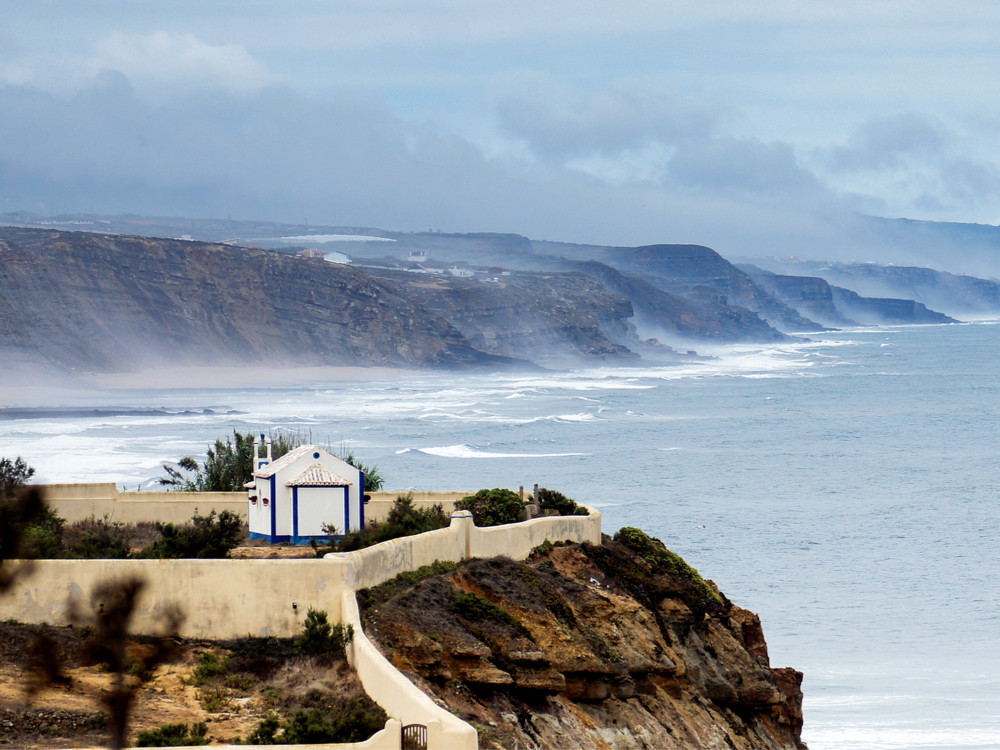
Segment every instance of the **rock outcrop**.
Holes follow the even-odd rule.
[[[653,564],[607,537],[601,546],[571,544],[537,551],[526,563],[503,558],[467,561],[451,573],[430,577],[401,593],[390,595],[391,585],[359,592],[367,632],[399,667],[441,703],[478,728],[482,748],[654,748],[661,750],[736,748],[744,750],[798,750],[801,745],[801,672],[770,668],[759,617],[730,603],[682,563],[674,572]]]

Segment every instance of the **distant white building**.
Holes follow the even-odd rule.
[[[448,269],[449,274],[455,277],[466,278],[471,278],[476,274],[470,269],[464,268],[460,268],[456,266]]]
[[[262,435],[254,443],[254,479],[247,483],[250,537],[275,543],[290,542],[300,544],[308,543],[310,539],[327,539],[324,525],[333,526],[340,535],[364,528],[364,476],[362,472],[336,456],[315,445],[300,446],[272,462],[270,438]]]

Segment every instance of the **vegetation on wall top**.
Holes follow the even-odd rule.
[[[242,433],[234,429],[233,438],[217,439],[207,451],[205,461],[201,464],[191,455],[180,459],[175,467],[169,464],[162,465],[167,475],[159,479],[160,484],[174,490],[194,492],[242,492],[248,482],[252,481],[254,469],[254,441],[258,434],[253,432]],[[311,441],[311,435],[281,431],[271,431],[268,436],[271,442],[271,458],[276,460],[294,449]],[[385,482],[377,466],[364,464],[357,459],[352,450],[347,449],[342,459],[364,473],[366,491],[379,491]]]

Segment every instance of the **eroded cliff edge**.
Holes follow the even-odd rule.
[[[802,674],[794,669],[772,669],[758,616],[733,604],[659,543],[644,548],[605,537],[601,546],[570,544],[538,550],[524,563],[502,558],[468,561],[447,573],[432,575],[416,583],[395,581],[359,593],[367,633],[396,665],[439,702],[478,728],[482,748],[655,748],[659,750],[729,748],[761,750],[802,748]]]

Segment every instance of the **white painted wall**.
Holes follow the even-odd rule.
[[[345,500],[349,501],[348,487],[299,487],[298,492],[298,535],[303,536],[321,536],[325,534],[323,527],[326,523],[335,527],[341,535],[346,530],[345,511]],[[352,526],[356,528],[361,519],[351,517]],[[360,507],[352,509],[356,515],[360,512]]]

